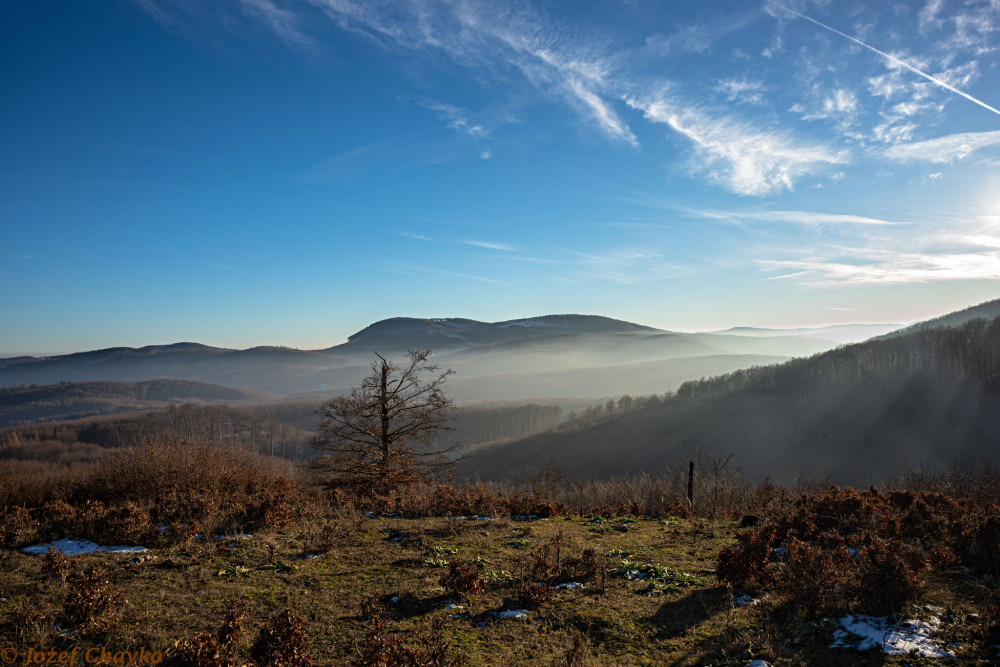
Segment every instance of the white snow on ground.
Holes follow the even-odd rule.
[[[578,589],[582,589],[586,586],[582,583],[576,582],[571,582],[567,583],[563,583],[559,584],[554,587],[556,589],[569,589],[573,590]]]
[[[93,542],[85,540],[76,540],[68,538],[64,538],[52,542],[25,547],[22,551],[29,554],[38,555],[45,555],[50,547],[63,555],[72,556],[96,552],[121,553],[136,553],[148,551],[144,546],[101,546]]]
[[[738,597],[733,597],[732,603],[734,607],[744,607],[754,605],[759,601],[746,594]]]
[[[886,617],[875,617],[863,615],[847,615],[838,621],[843,628],[836,630],[831,648],[855,648],[860,651],[876,648],[888,655],[906,655],[914,653],[920,657],[935,658],[955,658],[954,652],[937,646],[932,640],[930,635],[940,627],[940,619],[934,618],[928,621],[908,620],[895,623]],[[861,640],[856,643],[844,641],[850,639],[852,635]]]
[[[528,616],[529,612],[525,610],[507,610],[499,612],[491,612],[502,619],[510,618],[518,620],[526,620]]]
[[[506,328],[514,326],[529,328],[549,327],[550,328],[557,326],[553,323],[546,321],[542,321],[536,320],[532,321],[522,320],[517,321],[512,321],[498,325],[498,328]]]

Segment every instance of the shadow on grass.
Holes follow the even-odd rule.
[[[672,639],[683,635],[688,630],[729,609],[732,604],[730,594],[725,587],[695,590],[683,597],[667,601],[654,614],[644,620],[656,629],[656,639]]]
[[[407,619],[425,615],[433,611],[443,609],[446,603],[452,602],[448,596],[437,596],[425,598],[420,598],[404,593],[396,598],[395,602],[388,596],[382,598],[381,600],[390,617],[397,619]]]

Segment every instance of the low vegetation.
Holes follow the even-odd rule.
[[[863,491],[802,485],[796,488],[747,484],[720,461],[696,466],[693,506],[687,503],[681,470],[614,480],[569,481],[552,465],[518,485],[421,483],[361,497],[320,485],[286,462],[227,447],[180,443],[119,449],[88,465],[31,472],[9,462],[0,467],[0,646],[52,651],[95,648],[155,656],[166,665],[459,665],[518,664],[743,664],[758,658],[773,664],[922,664],[930,659],[830,648],[840,616],[871,613],[940,619],[935,640],[965,665],[996,661],[1000,634],[1000,508],[996,506],[1000,476],[993,472],[901,477],[885,488]],[[102,545],[140,544],[146,552],[29,555],[21,548],[59,538],[88,538]]]

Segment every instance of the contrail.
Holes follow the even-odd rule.
[[[935,84],[963,97],[976,104],[1000,116],[1000,110],[995,108],[939,79],[916,68],[909,64],[858,39],[776,2],[770,3],[781,8],[824,29],[828,30],[880,55]]]

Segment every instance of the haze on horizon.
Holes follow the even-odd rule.
[[[176,0],[73,4],[42,0],[0,6],[0,232],[0,356],[193,341],[233,349],[267,344],[312,349],[333,346],[372,322],[398,316],[507,320],[556,313],[597,314],[673,331],[707,331],[739,326],[788,328],[923,320],[997,297],[1000,263],[1000,95],[995,85],[1000,59],[1000,17],[993,2],[715,2],[693,7],[642,3],[333,2],[329,0],[229,0],[209,5]]]

